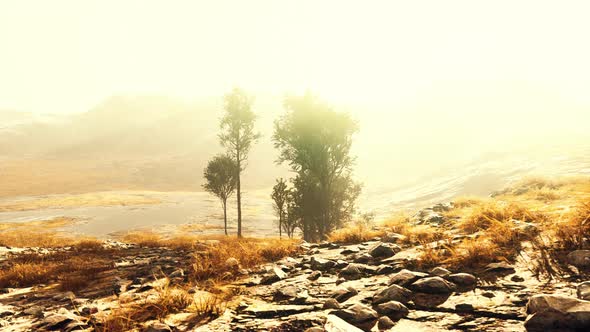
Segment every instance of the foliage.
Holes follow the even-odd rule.
[[[287,206],[289,202],[290,196],[290,191],[287,186],[287,184],[283,178],[277,179],[277,181],[272,192],[271,197],[273,201],[273,206],[279,218],[279,236],[282,237],[283,224],[283,220],[286,219],[287,210]]]
[[[354,159],[350,154],[353,136],[358,130],[357,124],[347,113],[339,113],[333,110],[311,94],[300,96],[288,97],[285,101],[286,114],[276,121],[273,139],[275,147],[280,151],[278,163],[287,163],[297,175],[293,180],[294,187],[293,194],[294,207],[293,212],[301,225],[305,240],[312,241],[325,239],[330,232],[341,227],[352,218],[356,199],[360,192],[360,186],[352,180],[351,173]]]
[[[224,107],[225,113],[221,120],[220,126],[221,132],[219,136],[220,141],[236,164],[237,213],[238,231],[238,237],[242,237],[241,191],[240,173],[244,170],[249,152],[253,143],[257,141],[261,134],[254,132],[254,123],[256,119],[256,115],[251,110],[253,99],[240,89],[236,88],[224,97]]]
[[[203,186],[205,190],[217,196],[221,201],[224,212],[224,223],[225,233],[227,236],[227,199],[232,195],[236,188],[238,172],[237,171],[237,166],[234,160],[228,156],[224,155],[217,155],[207,165],[204,171],[204,177],[206,181]]]

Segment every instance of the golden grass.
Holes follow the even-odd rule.
[[[229,258],[236,258],[242,268],[251,268],[264,263],[275,261],[287,256],[291,256],[297,254],[300,250],[298,245],[299,241],[290,239],[265,239],[245,238],[239,239],[235,237],[224,237],[219,239],[219,243],[208,247],[207,251],[196,253],[193,265],[192,277],[198,282],[208,280],[230,280],[237,277],[235,272],[232,267],[227,265],[226,262]]]
[[[470,234],[490,228],[494,222],[509,223],[513,220],[516,220],[524,222],[546,222],[549,218],[541,212],[531,210],[519,204],[502,202],[493,200],[474,207],[470,215],[466,218],[459,222],[458,226],[463,231]]]
[[[384,234],[380,231],[369,229],[368,227],[361,225],[353,225],[333,231],[329,236],[328,240],[335,243],[346,243],[351,244],[364,242],[372,239],[378,236],[382,236]]]
[[[565,250],[570,250],[587,249],[590,245],[589,241],[590,235],[590,200],[580,202],[576,209],[569,213],[565,222],[556,223],[552,229],[558,248]]]
[[[162,201],[142,194],[115,192],[97,192],[95,193],[76,194],[64,195],[58,195],[6,201],[0,203],[0,212],[24,211],[54,208],[89,207],[104,206],[122,206],[133,205],[158,204]]]
[[[143,300],[126,304],[122,304],[113,310],[94,325],[95,331],[100,332],[106,332],[127,331],[139,328],[144,321],[155,320],[163,321],[168,315],[181,312],[188,312],[193,314],[193,320],[197,321],[206,318],[216,317],[220,315],[225,308],[225,299],[214,294],[201,292],[197,297],[189,293],[185,288],[170,285],[167,279],[164,284],[155,288],[156,294]]]
[[[7,260],[8,266],[0,271],[0,288],[13,287],[25,287],[53,282],[58,282],[61,289],[66,290],[77,290],[86,287],[91,281],[96,279],[99,272],[114,268],[114,263],[112,257],[113,250],[108,250],[89,241],[84,241],[78,246],[74,244],[73,250],[46,254],[21,254],[11,257]]]

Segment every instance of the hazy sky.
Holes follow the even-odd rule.
[[[237,84],[255,93],[282,94],[310,89],[329,100],[354,105],[395,105],[386,111],[421,108],[450,113],[489,111],[519,112],[533,107],[546,113],[575,108],[584,113],[590,103],[590,1],[439,1],[281,1],[277,0],[221,1],[81,1],[50,1],[0,0],[0,108],[39,112],[66,112],[85,111],[112,94],[164,94],[188,98],[221,95]]]

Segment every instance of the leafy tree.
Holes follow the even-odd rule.
[[[302,96],[288,97],[285,101],[286,114],[276,121],[273,137],[274,145],[280,152],[278,163],[286,162],[297,175],[294,181],[294,199],[297,215],[299,216],[305,240],[312,241],[323,239],[335,228],[341,227],[343,223],[350,220],[354,212],[355,202],[360,192],[360,186],[353,181],[351,175],[354,159],[350,154],[353,136],[358,130],[358,125],[348,114],[337,112],[309,93]]]
[[[297,214],[296,209],[297,211],[297,207],[293,202],[291,197],[289,197],[287,204],[286,210],[286,214],[284,218],[282,223],[283,231],[287,234],[289,238],[293,238],[294,233],[297,228],[301,228],[300,219]]]
[[[273,200],[273,206],[279,218],[279,236],[282,237],[283,221],[287,213],[287,206],[290,192],[284,179],[280,178],[281,179],[277,179],[276,183],[272,191],[271,197]]]
[[[218,197],[222,203],[224,215],[224,223],[225,235],[228,235],[227,228],[227,199],[232,195],[236,188],[237,183],[236,178],[237,173],[236,170],[237,166],[234,160],[230,157],[226,155],[219,155],[214,157],[211,161],[209,161],[204,171],[204,177],[206,181],[203,185],[204,189]]]
[[[253,99],[240,89],[236,88],[224,97],[224,114],[221,120],[220,126],[221,132],[219,135],[220,142],[225,147],[237,166],[235,170],[236,174],[237,208],[237,216],[238,228],[237,233],[238,237],[242,237],[241,189],[241,181],[240,177],[241,173],[245,168],[248,154],[253,143],[257,141],[260,135],[254,131],[254,123],[256,119],[256,115],[251,110]]]

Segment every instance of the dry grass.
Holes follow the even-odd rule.
[[[578,207],[570,213],[565,222],[561,222],[554,225],[553,230],[555,239],[557,242],[557,248],[564,250],[570,250],[586,249],[590,247],[589,236],[590,238],[590,200],[586,201],[580,202]]]
[[[153,248],[166,247],[176,249],[181,249],[190,250],[195,249],[198,245],[200,240],[206,238],[193,235],[183,235],[167,237],[157,233],[149,231],[132,231],[119,236],[120,240],[124,242],[137,244],[143,247],[149,247]]]
[[[111,255],[114,250],[107,250],[90,241],[83,241],[79,245],[74,245],[73,250],[46,254],[21,254],[8,258],[7,267],[0,271],[0,288],[13,287],[25,287],[53,282],[58,282],[61,290],[78,290],[83,288],[98,277],[98,273],[113,268],[114,264]]]
[[[502,202],[493,200],[474,207],[470,215],[466,218],[459,222],[458,227],[463,231],[469,234],[489,229],[495,222],[506,223],[512,223],[512,220],[516,220],[524,222],[545,222],[549,219],[543,213],[531,210],[519,204]]]
[[[147,196],[143,194],[134,193],[112,192],[96,192],[94,193],[60,195],[56,195],[15,200],[5,201],[0,203],[0,212],[24,211],[54,208],[92,207],[101,206],[122,206],[133,205],[156,204],[161,203],[161,201],[152,197]]]
[[[275,261],[284,257],[294,255],[299,252],[298,240],[282,239],[261,239],[247,238],[239,239],[235,237],[222,237],[217,244],[210,246],[205,251],[196,253],[193,265],[192,277],[198,282],[209,280],[230,280],[236,277],[236,272],[232,267],[227,265],[226,262],[229,258],[236,258],[242,268],[251,268],[264,263]]]
[[[193,320],[199,320],[219,316],[225,308],[225,299],[214,294],[202,292],[196,296],[189,293],[185,288],[170,285],[167,279],[164,284],[155,288],[155,295],[136,302],[121,304],[118,308],[111,310],[110,314],[94,324],[96,332],[110,332],[134,330],[140,327],[142,322],[153,320],[157,320],[161,321],[171,314],[182,312],[188,312],[193,313]]]
[[[343,243],[348,244],[359,243],[367,241],[379,236],[383,236],[383,233],[379,231],[370,229],[363,225],[351,225],[351,226],[339,229],[331,233],[329,237],[329,241],[336,243]]]

